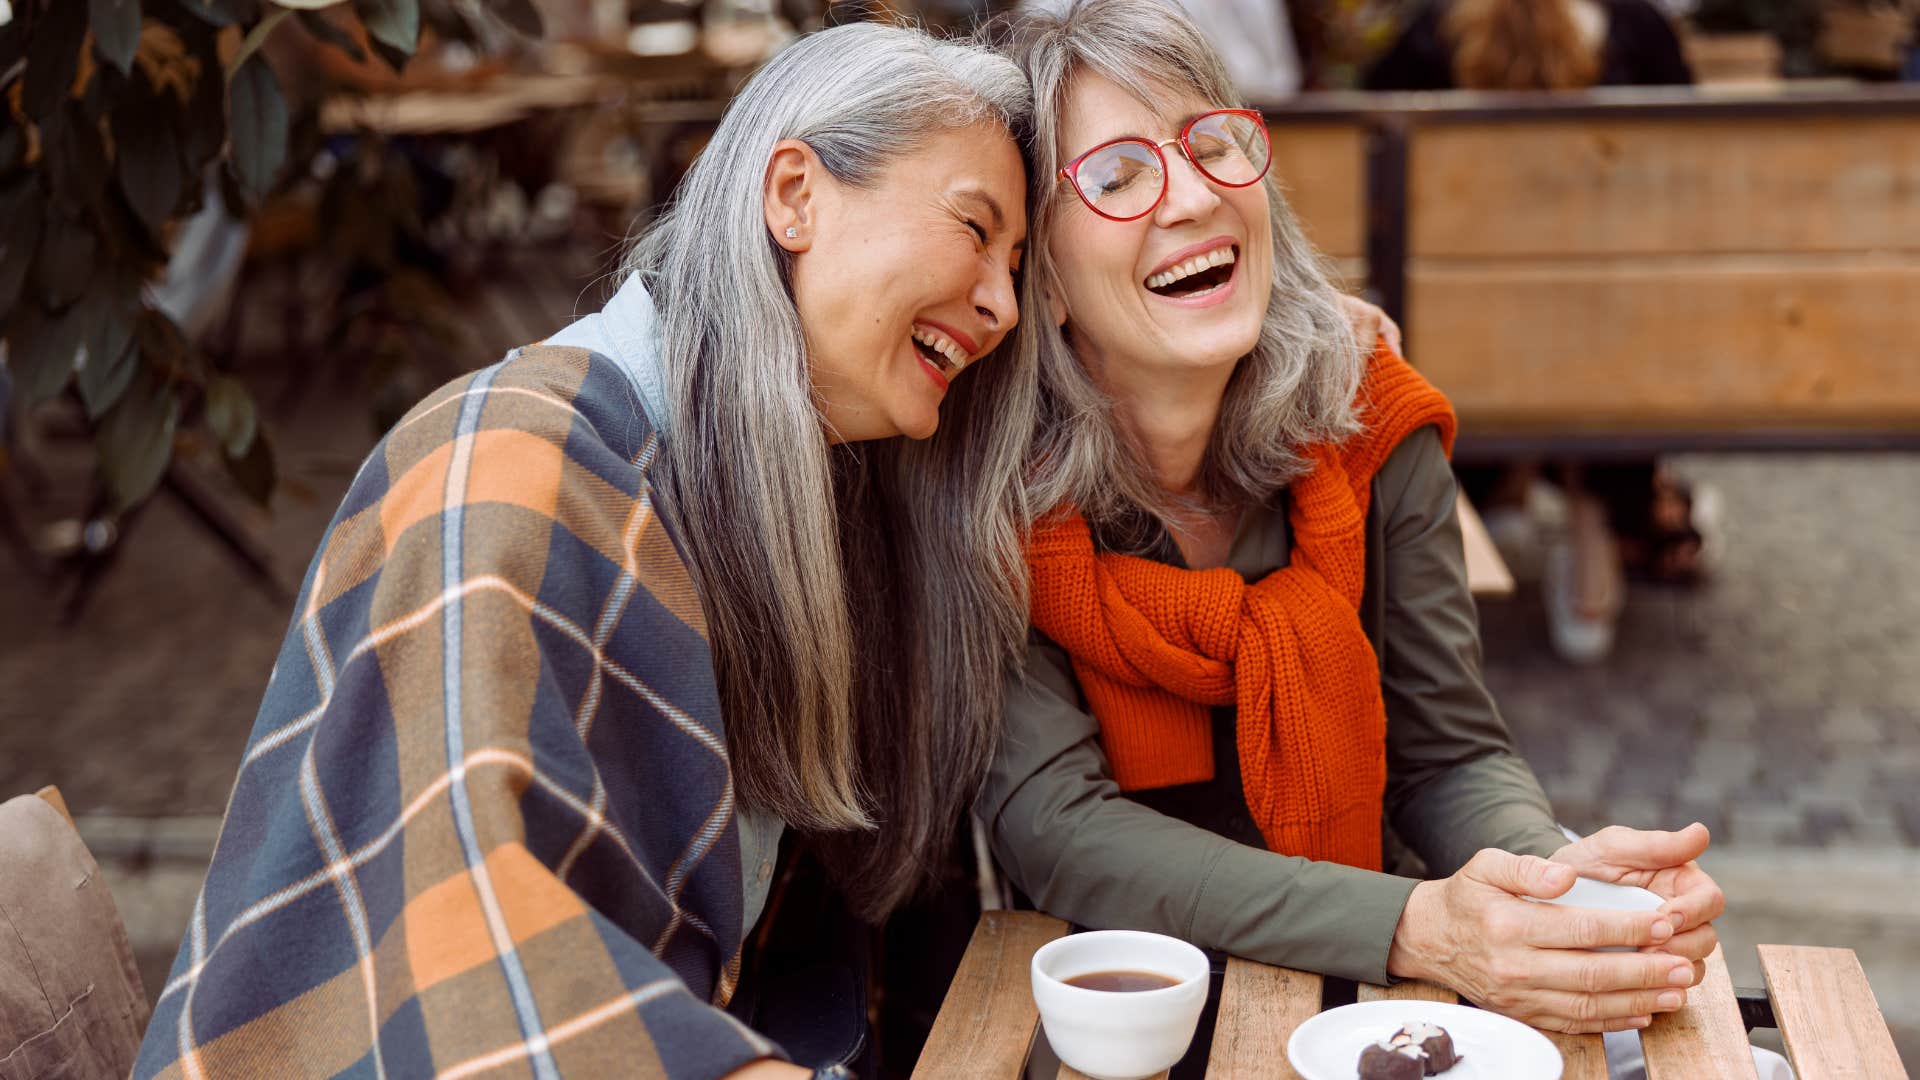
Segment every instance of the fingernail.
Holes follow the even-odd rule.
[[[1684,916],[1677,913],[1670,913],[1668,917],[1668,922],[1672,933],[1677,934],[1683,929],[1684,923]]]
[[[1678,967],[1671,970],[1669,980],[1670,984],[1683,987],[1692,984],[1693,974],[1691,967]]]
[[[1656,1002],[1659,1008],[1666,1010],[1678,1009],[1683,1003],[1684,999],[1682,994],[1676,991],[1669,991],[1659,995]]]
[[[1631,1027],[1638,1029],[1644,1029],[1650,1025],[1651,1018],[1647,1016],[1638,1016],[1631,1019]]]

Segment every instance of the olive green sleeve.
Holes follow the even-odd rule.
[[[1012,880],[1040,909],[1084,926],[1151,930],[1269,963],[1384,984],[1387,949],[1415,880],[1279,854],[1240,844],[1122,797],[1097,739],[1097,723],[1082,707],[1069,661],[1061,649],[1036,637],[1025,673],[1010,690],[1002,743],[976,807],[991,836],[995,854]]]
[[[1483,681],[1477,612],[1469,590],[1456,504],[1457,486],[1434,429],[1425,428],[1407,437],[1375,477],[1385,529],[1384,624],[1381,647],[1382,685],[1388,719],[1388,784],[1384,799],[1394,829],[1438,877],[1452,874],[1478,850],[1489,847],[1547,856],[1565,843],[1535,776],[1516,752],[1509,731]]]

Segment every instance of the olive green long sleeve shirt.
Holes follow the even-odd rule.
[[[1386,957],[1402,910],[1417,879],[1273,853],[1263,847],[1240,788],[1233,707],[1214,709],[1216,777],[1207,783],[1120,794],[1065,651],[1034,631],[1024,675],[1009,687],[1003,740],[976,807],[1009,878],[1041,909],[1085,926],[1152,930],[1264,962],[1378,983],[1387,983]],[[1515,752],[1508,730],[1482,681],[1477,616],[1468,590],[1453,478],[1434,428],[1412,433],[1388,459],[1372,483],[1362,621],[1379,660],[1387,723],[1386,825],[1437,875],[1449,875],[1485,846],[1546,856],[1565,843],[1535,777]],[[1244,513],[1227,564],[1252,582],[1287,564],[1291,544],[1285,494]],[[1177,547],[1166,536],[1149,557],[1182,566]]]

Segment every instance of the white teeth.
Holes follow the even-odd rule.
[[[1167,270],[1151,276],[1145,281],[1148,288],[1163,288],[1180,280],[1216,266],[1231,264],[1236,261],[1235,249],[1229,246],[1215,249],[1184,261]]]
[[[916,324],[913,328],[912,339],[926,345],[943,356],[954,370],[964,367],[970,361],[967,351],[949,337],[934,330]]]

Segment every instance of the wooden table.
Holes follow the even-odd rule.
[[[982,1080],[1011,1080],[1023,1076],[1039,1019],[1030,988],[1029,964],[1036,949],[1069,931],[1063,921],[1034,912],[989,911],[982,916],[913,1074],[915,1078],[967,1077]],[[1799,1080],[1902,1080],[1907,1076],[1856,956],[1846,949],[1762,945],[1758,949],[1768,991]],[[1322,1009],[1323,977],[1232,957],[1226,971],[1209,1058],[1207,1080],[1296,1080],[1284,1050],[1294,1028]],[[1745,1030],[1721,952],[1708,960],[1706,979],[1688,992],[1688,1003],[1676,1013],[1661,1016],[1642,1034],[1649,1080],[1750,1080],[1756,1075]],[[1565,1060],[1564,1080],[1607,1080],[1606,1064],[1599,1035],[1571,1036],[1547,1033]],[[1358,1000],[1415,999],[1457,1002],[1456,994],[1436,986],[1410,981],[1391,988],[1360,985]],[[1057,1080],[1083,1080],[1078,1072],[1062,1065]]]

